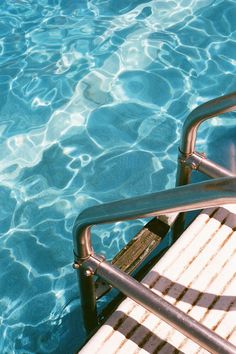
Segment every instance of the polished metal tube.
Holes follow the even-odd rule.
[[[190,183],[192,170],[193,168],[189,165],[183,163],[183,160],[191,159],[195,153],[195,148],[197,131],[201,123],[208,119],[236,109],[236,92],[211,100],[199,106],[191,112],[185,121],[183,126],[179,150],[180,150],[177,169],[176,182],[176,186],[182,186]],[[201,172],[206,174],[209,176],[216,178],[224,176],[229,176],[231,175],[228,170],[218,167],[206,161],[196,168]],[[174,237],[177,238],[180,232],[183,230],[185,216],[183,212],[179,217],[174,226]]]
[[[199,158],[199,154],[198,156],[195,152],[192,156],[193,163],[197,164],[196,165],[196,169],[200,172],[208,176],[213,178],[230,177],[234,177],[235,175],[233,172],[225,168],[206,158],[200,157],[200,160]]]
[[[155,216],[173,212],[182,212],[236,202],[236,177],[228,177],[179,187],[147,195],[109,203],[88,208],[79,215],[75,223],[73,232],[75,260],[78,261],[83,260],[93,253],[90,237],[90,227],[94,225],[147,217]]]
[[[163,320],[207,350],[212,353],[219,354],[236,354],[236,347],[189,316],[179,309],[174,306],[134,279],[105,261],[102,261],[98,258],[91,256],[84,262],[83,267],[92,269],[99,276],[113,286],[120,290],[124,294]]]
[[[191,166],[188,165],[181,161],[180,159],[182,155],[180,154],[179,156],[177,168],[176,179],[176,187],[177,187],[190,184],[191,180],[192,170]]]
[[[196,170],[208,176],[213,178],[230,177],[234,177],[235,175],[233,172],[223,167],[208,159],[202,154],[195,152],[190,155],[186,157],[185,155],[180,152],[178,161],[178,165],[176,181],[176,186],[179,186],[189,184],[192,170]]]
[[[210,177],[215,178],[228,177],[232,177],[236,175],[229,170],[223,167],[204,157],[203,155],[196,152],[186,157],[185,155],[180,152],[179,157],[177,169],[176,182],[176,186],[181,186],[189,184],[191,181],[191,175],[193,170],[196,170]],[[176,240],[184,230],[185,226],[185,213],[180,213],[178,218],[175,223],[173,227],[173,236]]]
[[[87,209],[80,214],[76,220],[74,227],[74,244],[75,264],[78,274],[79,286],[81,290],[81,302],[86,305],[82,308],[84,321],[88,331],[96,326],[97,322],[96,314],[95,295],[95,289],[92,274],[86,274],[80,270],[80,265],[84,263],[93,253],[90,231],[91,226],[94,225],[132,219],[148,217],[174,212],[182,212],[236,202],[236,178],[229,177],[209,181],[196,184],[183,186],[143,196],[96,206]]]
[[[182,139],[180,145],[180,150],[183,154],[188,155],[192,154],[195,149],[196,136],[199,125],[203,122],[208,119],[236,109],[236,92],[214,99],[210,101],[199,106],[191,112],[185,121],[183,126],[182,135]]]
[[[98,321],[96,303],[96,295],[95,286],[92,273],[88,271],[81,267],[77,270],[77,275],[79,284],[80,292],[81,305],[83,321],[84,326],[88,334],[95,329],[98,325]]]

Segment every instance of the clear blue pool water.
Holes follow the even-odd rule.
[[[73,259],[71,234],[74,221],[79,212],[91,205],[142,194],[174,186],[178,140],[183,119],[198,104],[215,97],[236,90],[236,0],[176,0],[172,1],[124,0],[71,0],[2,0],[0,10],[0,197],[0,352],[4,354],[15,353],[74,353],[84,340],[75,273],[71,267]],[[97,229],[93,241],[99,251],[104,250],[109,259],[142,223],[132,222]],[[212,154],[220,142],[235,157],[235,129],[230,118],[222,131],[216,120],[202,128],[199,144]],[[227,159],[233,168],[235,159]],[[206,142],[207,136],[212,143],[211,147]],[[222,154],[217,159],[225,160]],[[212,124],[216,128],[212,134]]]

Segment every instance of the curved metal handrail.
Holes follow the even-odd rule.
[[[91,242],[90,231],[91,226],[101,224],[160,215],[165,213],[178,212],[182,212],[220,205],[230,203],[236,203],[236,177],[228,177],[179,187],[143,196],[128,199],[91,207],[85,210],[77,217],[73,230],[75,261],[79,262],[93,254]]]
[[[197,131],[201,123],[208,119],[224,113],[236,110],[236,92],[211,100],[199,106],[190,113],[188,117],[187,117],[183,126],[182,135],[182,139],[180,145],[180,150],[182,154],[189,155],[193,153],[195,148],[196,137]]]
[[[74,266],[78,271],[77,273],[81,291],[81,300],[84,322],[87,329],[93,329],[97,324],[95,286],[92,279],[94,270],[87,265],[94,259],[94,253],[92,248],[90,228],[94,225],[154,216],[175,212],[183,212],[210,207],[214,207],[229,203],[236,203],[236,177],[224,177],[205,182],[188,185],[179,186],[173,189],[142,196],[91,207],[83,211],[77,218],[74,225],[73,232],[75,262]],[[180,153],[185,157],[194,153],[197,130],[200,124],[207,119],[236,109],[236,92],[232,94],[215,99],[200,106],[190,113],[183,127],[183,137],[180,146]],[[190,171],[189,167],[179,163],[179,178],[177,183],[184,184],[189,182]],[[206,330],[198,326],[196,335],[192,335],[192,339],[197,339],[203,330],[204,337],[202,343],[207,343],[207,337]],[[214,343],[215,340],[213,335],[211,343],[215,348],[218,342]],[[98,265],[104,263],[101,259],[97,259]],[[231,174],[222,170],[220,175]],[[227,344],[223,340],[222,349]],[[172,322],[176,324],[180,320],[177,315],[177,322]],[[183,320],[188,323],[185,315]],[[172,308],[172,314],[176,310]],[[110,267],[107,274],[111,271]],[[125,277],[121,274],[121,278]]]
[[[228,203],[236,203],[236,177],[226,177],[196,184],[183,186],[143,196],[106,204],[91,207],[82,212],[78,217],[75,223],[74,230],[75,266],[78,270],[78,277],[81,293],[81,300],[83,316],[85,326],[88,331],[93,330],[98,324],[97,320],[96,303],[95,285],[92,278],[94,273],[100,276],[119,289],[124,293],[170,324],[208,350],[219,348],[222,353],[235,353],[235,347],[208,329],[187,316],[187,315],[166,302],[161,297],[154,295],[152,291],[137,283],[129,277],[104,261],[102,258],[94,256],[91,243],[90,228],[93,225],[124,220],[157,215],[179,211],[186,211],[208,207],[216,206]]]

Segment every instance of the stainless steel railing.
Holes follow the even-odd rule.
[[[95,225],[127,220],[150,217],[174,212],[182,212],[230,203],[236,202],[236,178],[228,177],[179,187],[172,189],[146,195],[96,206],[88,208],[79,215],[75,222],[73,235],[74,243],[74,250],[76,261],[83,260],[90,256],[93,252],[91,241],[91,227]]]
[[[197,131],[201,123],[208,119],[213,117],[218,116],[224,113],[229,112],[236,110],[236,92],[211,100],[199,106],[191,112],[185,121],[182,130],[182,136],[180,144],[180,150],[183,154],[188,155],[192,154],[195,150],[196,137]]]
[[[154,295],[152,291],[135,282],[131,277],[123,273],[95,255],[92,247],[91,230],[93,225],[146,217],[175,212],[182,212],[230,203],[236,203],[236,178],[232,172],[223,168],[194,151],[197,131],[200,124],[205,120],[214,116],[236,109],[236,94],[234,93],[209,102],[196,108],[189,116],[183,128],[183,136],[180,146],[180,151],[177,184],[182,186],[136,198],[132,198],[89,208],[82,212],[76,220],[73,233],[75,258],[74,267],[77,271],[80,290],[83,315],[85,325],[88,330],[93,329],[97,324],[96,302],[95,289],[93,278],[94,273],[107,280],[115,287],[119,288],[122,292],[144,306],[196,342],[213,353],[236,353],[236,348],[231,344],[171,305],[165,302],[161,297]],[[213,180],[192,185],[183,185],[189,182],[192,169],[196,169],[214,177],[229,176],[224,178],[218,178]]]
[[[208,350],[210,350],[214,353],[236,353],[236,348],[226,341],[202,325],[191,319],[184,313],[176,309],[175,306],[168,304],[159,296],[153,295],[152,291],[144,287],[139,284],[139,290],[137,284],[134,280],[100,258],[95,258],[91,243],[91,227],[94,225],[117,221],[163,214],[178,211],[182,212],[185,211],[236,202],[236,178],[226,177],[196,184],[179,187],[173,189],[152,194],[138,198],[133,198],[123,201],[110,203],[89,208],[80,214],[76,221],[74,230],[75,262],[74,266],[78,272],[78,278],[80,286],[82,308],[85,325],[89,331],[97,326],[96,304],[95,289],[93,279],[95,273],[99,275],[116,287],[151,311],[156,314],[193,340]],[[156,302],[159,306],[153,306]],[[123,273],[123,284],[121,278]],[[219,351],[215,351],[217,347]]]
[[[189,183],[192,170],[197,170],[211,177],[216,178],[226,176],[234,176],[234,174],[229,170],[207,159],[203,154],[195,152],[195,148],[197,133],[199,126],[205,121],[216,116],[222,115],[222,114],[236,110],[236,92],[212,100],[199,106],[191,112],[184,122],[179,150],[179,154],[176,184],[177,186],[187,184]]]
[[[190,184],[192,171],[196,170],[210,177],[215,178],[230,176],[235,176],[235,173],[225,168],[210,160],[202,153],[195,151],[196,139],[199,126],[205,121],[216,116],[222,115],[222,114],[236,110],[236,92],[211,100],[199,106],[191,112],[184,122],[180,144],[176,179],[176,186]],[[176,238],[183,232],[185,225],[185,214],[181,213],[178,218],[173,229],[174,238]]]

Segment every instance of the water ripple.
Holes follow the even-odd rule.
[[[82,209],[99,203],[173,187],[176,167],[177,149],[182,121],[196,105],[226,92],[235,91],[236,55],[236,3],[232,0],[153,1],[149,0],[122,1],[98,0],[69,1],[61,0],[24,0],[20,1],[4,0],[0,12],[0,172],[0,198],[3,202],[0,212],[0,264],[2,271],[0,279],[0,353],[73,353],[86,337],[81,326],[81,314],[75,274],[70,267],[73,258],[71,233],[74,219]],[[95,228],[93,242],[98,252],[102,252],[110,259],[144,223],[135,221]],[[222,133],[212,134],[212,126],[218,129],[219,121],[215,119],[202,127],[198,144],[211,155],[215,152],[206,142],[207,137],[217,147],[216,136],[230,156],[227,162],[233,169],[236,148],[232,133],[233,115],[229,115]],[[231,132],[228,144],[223,138]]]

